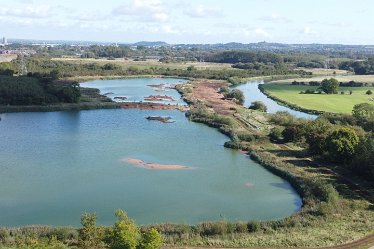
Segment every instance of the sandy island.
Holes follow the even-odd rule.
[[[130,158],[126,158],[128,159],[122,159],[121,161],[125,163],[127,163],[141,167],[154,170],[176,170],[189,169],[193,169],[190,167],[182,165],[170,164],[165,164],[151,163],[147,163],[142,160],[138,159]]]

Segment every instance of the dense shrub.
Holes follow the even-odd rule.
[[[230,93],[225,94],[225,98],[230,99],[236,99],[241,105],[244,104],[245,98],[243,92],[237,89],[235,89],[229,92]]]
[[[161,235],[155,228],[152,228],[147,231],[143,233],[142,232],[142,237],[140,242],[139,245],[139,249],[156,249],[160,248],[163,242]]]
[[[297,118],[286,111],[279,111],[274,114],[271,114],[270,117],[270,121],[275,124],[279,125],[286,126],[292,125],[297,123]]]
[[[356,151],[359,140],[354,130],[350,128],[341,128],[334,131],[327,137],[326,142],[326,148],[330,159],[340,162],[346,162],[351,160]]]
[[[307,142],[309,146],[309,151],[314,154],[318,155],[322,155],[324,152],[326,139],[330,133],[333,127],[333,125],[325,119],[319,118],[318,119],[305,123],[302,127],[302,128],[305,132],[306,143]]]
[[[129,219],[127,215],[124,211],[120,210],[116,210],[116,216],[118,220],[117,221],[112,229],[110,236],[109,245],[109,249],[136,249],[139,244],[140,236],[140,231],[133,220]]]
[[[259,101],[254,101],[254,103],[253,101],[249,107],[249,109],[257,110],[262,112],[266,112],[267,111],[267,107],[263,102]]]
[[[269,136],[272,141],[280,141],[284,138],[282,136],[283,128],[279,127],[275,127],[271,129]]]

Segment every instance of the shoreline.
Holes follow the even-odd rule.
[[[46,105],[40,105],[18,106],[0,106],[0,113],[11,113],[32,112],[46,112],[69,111],[80,111],[85,110],[108,109],[118,109],[121,107],[115,102],[81,102],[83,103],[74,104],[66,103]]]

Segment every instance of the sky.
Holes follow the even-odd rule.
[[[363,45],[374,44],[374,0],[368,0],[263,0],[0,0],[0,37],[27,39],[96,41],[126,43],[131,43],[139,41],[164,41],[172,44],[183,43],[224,43],[233,42],[250,43],[261,42],[298,43],[355,44]]]

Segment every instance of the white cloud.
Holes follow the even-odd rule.
[[[317,32],[308,26],[305,26],[303,32],[303,34],[310,35],[314,35],[318,34]]]
[[[278,14],[273,14],[270,16],[265,16],[261,18],[260,19],[260,20],[276,23],[287,23],[292,22],[291,19],[288,18],[280,15]]]
[[[46,18],[50,16],[51,16],[51,10],[50,6],[46,5],[35,6],[29,5],[27,6],[17,7],[13,7],[7,8],[9,7],[4,7],[0,9],[0,14],[3,16],[9,16],[25,18]]]
[[[131,16],[142,19],[148,21],[163,22],[167,22],[169,19],[169,15],[167,12],[166,8],[161,1],[157,0],[133,0],[130,4],[126,5],[122,5],[112,11],[112,13],[118,15]]]
[[[254,34],[258,36],[266,37],[267,38],[271,37],[271,36],[268,32],[261,28],[257,28],[254,30]]]
[[[214,17],[218,17],[222,16],[222,11],[219,10],[214,8],[208,8],[202,5],[199,5],[199,6],[185,10],[184,13],[190,17],[195,18],[203,18]]]
[[[244,34],[245,37],[250,38],[271,38],[272,36],[271,34],[266,31],[262,28],[257,28],[253,29],[244,29],[239,32],[235,32],[238,34],[236,35]]]

